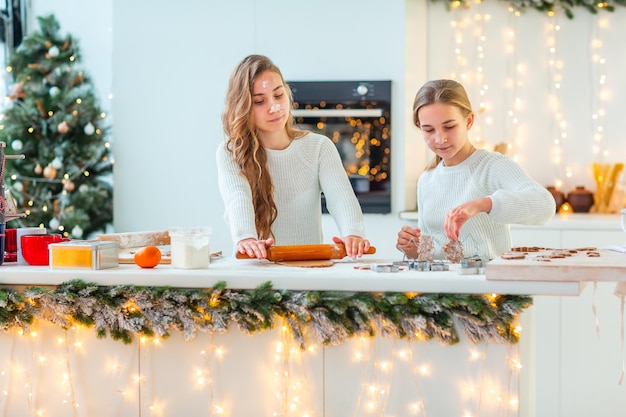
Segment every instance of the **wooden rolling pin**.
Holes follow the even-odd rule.
[[[320,260],[341,259],[347,256],[345,248],[343,244],[309,244],[307,245],[273,246],[267,249],[267,259],[274,262],[279,261],[292,261],[315,260]],[[250,259],[249,255],[236,252],[236,259]],[[366,254],[372,254],[376,253],[376,248],[371,245]]]

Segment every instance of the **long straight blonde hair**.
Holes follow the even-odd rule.
[[[293,140],[307,133],[296,128],[291,110],[293,101],[291,90],[285,81],[279,68],[268,58],[262,55],[249,55],[240,62],[234,69],[230,77],[225,100],[225,107],[222,117],[223,129],[227,137],[226,148],[232,155],[239,168],[241,173],[247,180],[250,186],[255,217],[255,223],[258,239],[266,239],[273,236],[270,228],[277,216],[277,210],[273,195],[274,190],[272,180],[267,167],[267,155],[265,149],[261,146],[251,114],[253,87],[256,78],[265,71],[271,71],[277,73],[280,77],[290,100],[289,115],[285,128],[288,137]]]
[[[421,129],[418,113],[421,108],[427,105],[438,103],[449,104],[458,107],[465,118],[472,112],[472,106],[465,89],[461,84],[456,81],[447,79],[440,79],[426,82],[418,91],[415,97],[413,107],[413,120],[415,125]],[[427,166],[425,170],[433,169],[438,165],[441,160],[440,156],[436,155],[433,159]]]

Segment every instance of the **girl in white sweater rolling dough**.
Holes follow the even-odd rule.
[[[297,129],[293,121],[291,92],[280,71],[269,58],[261,55],[250,55],[242,60],[231,74],[222,121],[227,140],[217,148],[218,185],[225,205],[225,217],[238,252],[263,260],[267,255],[266,249],[273,245],[322,244],[321,211],[321,192],[325,195],[328,211],[333,216],[342,237],[332,237],[335,243],[343,242],[348,257],[359,258],[369,249],[370,243],[366,239],[363,215],[336,148],[330,139],[322,135]]]
[[[421,131],[426,144],[435,154],[434,160],[419,177],[417,192],[418,218],[418,229],[405,226],[399,231],[396,247],[414,259],[421,234],[431,236],[435,247],[434,259],[446,259],[444,248],[450,242],[461,242],[465,256],[479,255],[494,258],[512,248],[509,224],[544,225],[555,213],[555,202],[551,194],[528,175],[521,167],[508,157],[499,153],[476,149],[469,140],[468,133],[474,123],[474,114],[466,92],[462,85],[452,80],[432,80],[421,87],[414,100],[413,113],[414,123]]]

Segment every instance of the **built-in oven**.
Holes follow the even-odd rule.
[[[288,81],[294,97],[294,115],[296,122],[301,128],[314,131],[328,136],[336,145],[355,193],[364,213],[391,213],[391,126],[390,122],[391,106],[391,81]],[[322,197],[322,211],[327,212],[323,196]]]

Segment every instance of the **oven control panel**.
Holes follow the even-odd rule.
[[[374,101],[391,102],[391,81],[288,81],[295,102],[304,103],[335,102]]]

